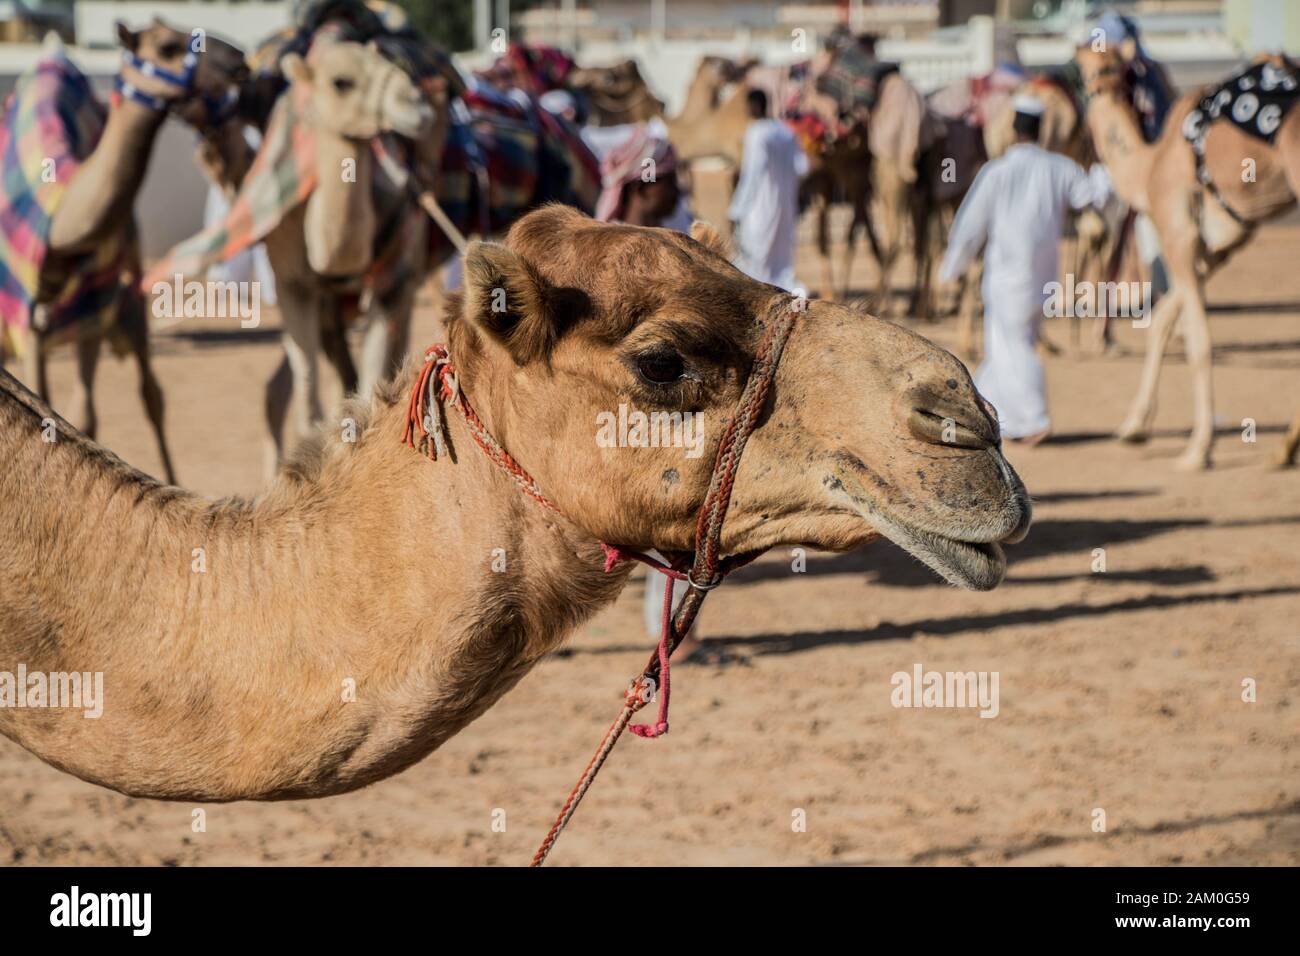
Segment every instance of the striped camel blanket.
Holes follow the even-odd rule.
[[[275,228],[288,212],[307,199],[317,183],[314,138],[310,125],[302,121],[310,91],[291,87],[276,101],[258,152],[223,220],[172,248],[154,267],[144,279],[144,288],[150,288],[157,282],[169,282],[176,275],[197,275],[213,264],[224,261],[259,242]]]
[[[445,51],[426,40],[389,4],[356,0],[310,0],[300,7],[293,25],[264,42],[252,57],[257,95],[245,105],[264,132],[263,144],[224,223],[179,244],[150,275],[168,279],[177,273],[196,273],[257,243],[310,194],[315,184],[312,132],[300,119],[304,103],[293,104],[278,63],[288,51],[306,55],[320,38],[375,44],[385,57],[403,69],[435,104],[449,99],[452,124],[437,170],[421,170],[418,179],[432,183],[440,205],[464,235],[500,232],[531,208],[554,200],[593,212],[601,189],[600,165],[575,129],[541,108],[535,97],[517,90],[507,95],[478,80],[467,84]],[[410,195],[377,208],[381,237],[365,284],[379,293],[403,280],[411,235],[418,233],[424,213]],[[415,152],[397,136],[382,136],[373,141],[375,152],[412,170]],[[436,228],[429,230],[436,257],[451,253],[451,242]]]
[[[106,333],[125,318],[143,320],[143,300],[135,288],[140,269],[134,222],[130,220],[92,252],[60,261],[57,280],[46,274],[47,287],[42,287],[41,273],[45,269],[51,220],[77,170],[98,144],[107,116],[106,107],[96,98],[87,79],[60,49],[47,51],[29,72],[20,77],[5,107],[0,133],[0,171],[4,184],[0,206],[0,347],[17,354],[33,321],[33,310],[39,293],[45,300],[43,334],[71,338],[78,322],[94,322]]]
[[[464,234],[500,233],[528,210],[548,202],[562,202],[593,213],[601,186],[599,163],[574,129],[539,107],[532,97],[513,98],[476,83],[452,104],[453,120],[433,186],[441,207]],[[151,271],[144,284],[198,273],[261,241],[290,211],[308,198],[316,183],[313,131],[303,120],[307,94],[291,86],[275,102],[260,149],[224,221],[179,244]],[[381,215],[381,239],[365,284],[379,294],[405,279],[399,268],[422,211],[412,198],[401,206],[401,215]],[[374,140],[376,151],[409,163],[410,152],[398,137],[386,136]],[[436,256],[451,254],[451,243],[436,227],[430,233]]]

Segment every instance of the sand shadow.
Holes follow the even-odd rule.
[[[709,644],[743,649],[752,656],[782,655],[798,653],[827,646],[852,645],[878,641],[911,639],[918,635],[946,638],[972,633],[985,633],[999,628],[1056,624],[1066,620],[1096,618],[1108,615],[1288,595],[1300,594],[1300,586],[1276,586],[1256,589],[1243,589],[1178,595],[1158,594],[1125,599],[1103,604],[1086,604],[1076,603],[1040,608],[1026,608],[942,618],[925,618],[903,623],[885,621],[868,630],[845,629],[798,633],[781,632],[744,636],[708,637]]]

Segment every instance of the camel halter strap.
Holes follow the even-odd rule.
[[[199,54],[191,49],[183,59],[181,72],[173,71],[140,57],[131,50],[123,50],[123,67],[133,69],[145,76],[159,81],[181,92],[181,98],[175,101],[144,91],[132,83],[120,71],[115,81],[119,95],[158,113],[167,112],[196,92],[195,87]],[[208,115],[207,122],[211,127],[223,124],[234,116],[239,104],[239,91],[231,86],[219,97],[198,91],[198,99],[203,103]]]
[[[147,77],[158,80],[187,94],[192,89],[199,56],[193,51],[188,52],[182,62],[182,71],[178,73],[142,58],[130,50],[123,50],[123,66],[131,68]],[[122,96],[157,112],[167,112],[171,104],[167,99],[141,90],[119,74],[117,81],[117,87]]]
[[[638,736],[653,738],[667,733],[670,686],[669,659],[676,648],[688,634],[708,593],[719,585],[730,571],[757,558],[762,552],[722,556],[721,537],[739,463],[749,437],[759,425],[782,353],[800,309],[797,299],[772,311],[738,403],[721,436],[707,494],[698,513],[695,551],[671,554],[666,565],[637,550],[602,543],[606,574],[626,559],[640,561],[673,581],[685,580],[689,588],[673,612],[671,582],[665,589],[660,641],[645,668],[628,686],[623,706],[565,802],[529,866],[538,867],[544,862],[621,735],[629,728]],[[492,437],[461,391],[446,345],[436,344],[426,350],[425,362],[410,395],[402,442],[417,450],[422,436],[429,459],[449,454],[440,404],[449,404],[461,412],[474,442],[491,460],[508,473],[524,493],[558,515],[563,513],[541,490],[535,479]],[[633,715],[658,695],[658,715],[654,725],[629,725]]]

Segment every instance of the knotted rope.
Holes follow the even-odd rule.
[[[630,725],[634,735],[651,738],[667,734],[671,655],[690,631],[705,597],[734,569],[756,559],[761,552],[722,557],[721,534],[734,487],[735,477],[747,441],[760,422],[781,355],[801,308],[797,299],[774,308],[755,354],[751,370],[736,408],[721,437],[708,491],[697,518],[695,552],[689,571],[682,571],[691,555],[685,552],[670,555],[668,565],[636,550],[603,544],[606,573],[625,560],[637,560],[673,580],[684,580],[690,586],[674,612],[672,606],[673,587],[670,583],[665,589],[660,641],[645,668],[627,687],[622,708],[565,801],[529,866],[541,866],[636,712],[659,695],[659,712],[653,725]],[[494,462],[507,471],[524,492],[557,514],[561,513],[528,472],[494,440],[461,392],[446,346],[436,344],[425,351],[425,363],[411,392],[402,442],[418,449],[417,431],[426,439],[426,452],[432,460],[448,451],[439,403],[448,403],[462,413],[474,441]]]

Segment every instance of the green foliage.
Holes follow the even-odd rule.
[[[474,41],[473,30],[475,0],[392,0],[407,11],[414,26],[431,39],[450,51],[457,52],[471,49]],[[538,5],[538,0],[511,0],[509,6],[511,13],[517,13],[525,9]],[[497,6],[496,0],[492,0],[490,8],[494,17]]]
[[[407,10],[413,25],[429,38],[449,51],[464,51],[473,47],[473,20],[474,0],[396,0],[397,4]]]

